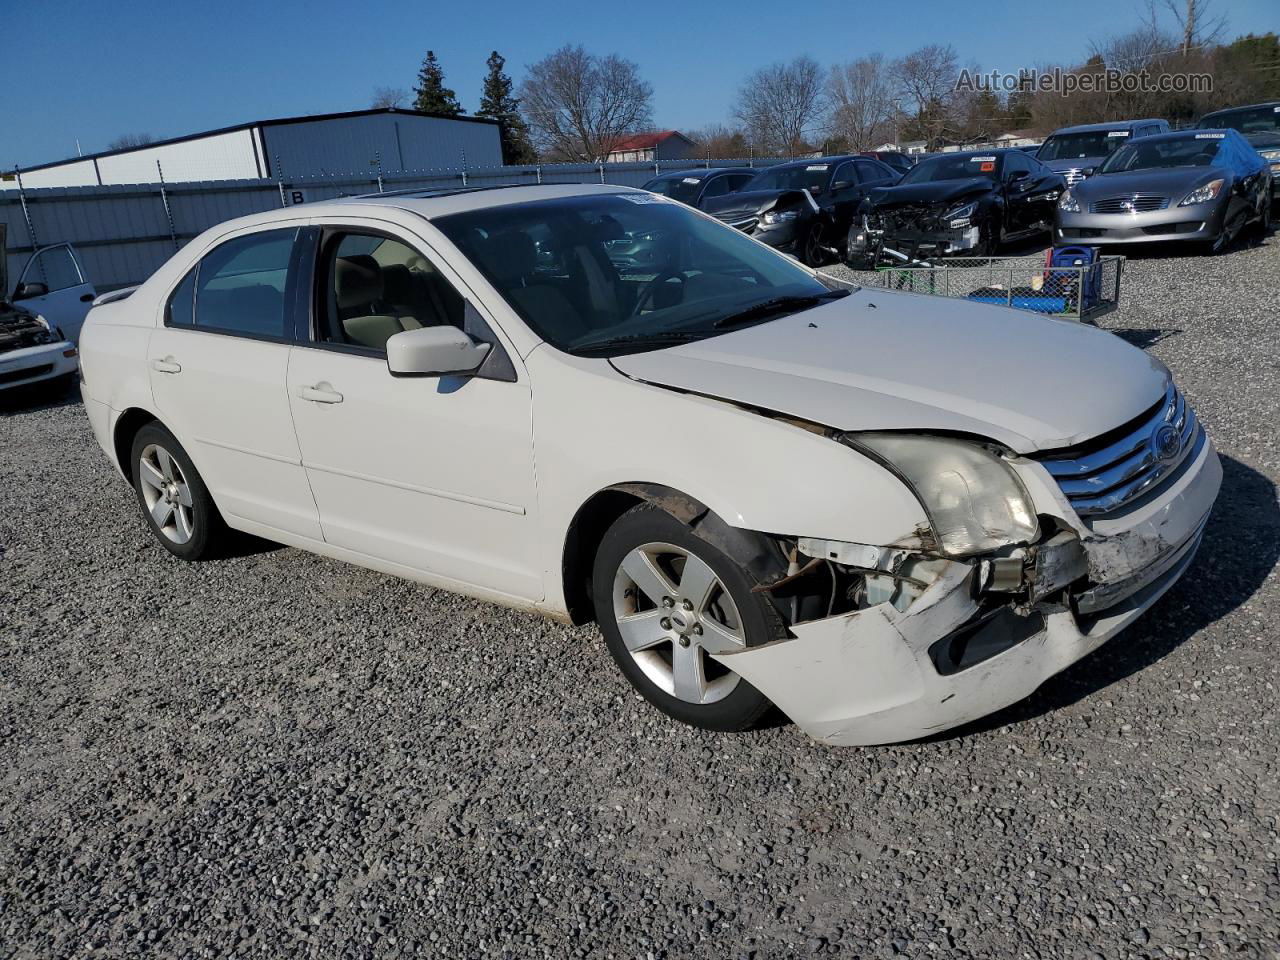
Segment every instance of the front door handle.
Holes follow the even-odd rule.
[[[172,356],[168,356],[162,359],[153,359],[151,362],[152,369],[160,373],[173,374],[181,373],[182,368],[181,364],[175,361]]]
[[[333,404],[343,402],[343,395],[335,390],[326,382],[322,382],[313,386],[303,386],[298,389],[297,394],[300,398],[312,402]]]

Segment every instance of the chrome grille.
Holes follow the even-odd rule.
[[[1090,208],[1092,213],[1102,214],[1143,213],[1167,209],[1170,198],[1157,195],[1140,193],[1122,197],[1109,198],[1093,202]]]
[[[1193,410],[1179,390],[1170,385],[1163,400],[1119,438],[1107,437],[1101,442],[1042,456],[1039,460],[1054,478],[1077,513],[1083,517],[1105,516],[1158,489],[1204,443],[1204,435]]]
[[[1082,168],[1070,168],[1062,172],[1062,174],[1068,185],[1071,186],[1085,179],[1084,173]]]

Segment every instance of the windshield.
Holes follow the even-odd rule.
[[[1231,128],[1245,134],[1280,132],[1280,106],[1263,106],[1233,111],[1204,117],[1200,125],[1205,128],[1220,129]]]
[[[1110,156],[1118,147],[1125,145],[1131,135],[1129,130],[1117,130],[1115,131],[1097,131],[1055,135],[1048,138],[1036,154],[1036,158],[1042,162],[1058,160],[1079,159]]]
[[[1224,134],[1198,134],[1176,139],[1166,139],[1142,138],[1115,152],[1096,172],[1103,174],[1120,173],[1136,170],[1210,165],[1217,154]]]
[[[826,188],[834,164],[825,163],[780,166],[761,172],[746,184],[743,191],[774,191],[810,189],[816,187],[820,191]]]
[[[1000,159],[995,155],[980,155],[959,154],[951,156],[939,156],[921,161],[909,170],[899,182],[899,185],[917,183],[923,183],[979,177],[994,179],[999,175]]]
[[[575,196],[493,207],[441,217],[432,221],[475,265],[538,335],[561,350],[587,355],[612,356],[720,334],[730,328],[722,321],[769,301],[830,296],[833,292],[793,261],[684,206],[644,193]],[[767,312],[749,318],[758,323],[772,318]]]
[[[698,194],[702,184],[702,178],[695,176],[684,176],[658,177],[644,184],[643,189],[692,205],[696,202]]]

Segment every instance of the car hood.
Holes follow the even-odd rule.
[[[984,177],[976,177],[914,184],[902,184],[874,189],[870,197],[873,207],[882,208],[904,204],[929,204],[959,201],[974,196],[986,195],[995,188],[994,182]]]
[[[844,431],[899,430],[966,433],[995,440],[1020,453],[1072,446],[1119,426],[1141,414],[1162,397],[1170,374],[1161,363],[1107,332],[1071,321],[1050,319],[1002,307],[864,289],[838,300],[774,321],[689,344],[612,359],[613,367],[637,380],[780,413]]]
[[[1092,200],[1106,197],[1121,196],[1137,192],[1167,194],[1175,204],[1186,193],[1202,184],[1218,178],[1231,178],[1231,173],[1221,166],[1185,166],[1175,168],[1139,170],[1123,173],[1095,174],[1072,187],[1073,196]]]
[[[1099,166],[1106,158],[1101,156],[1078,158],[1068,158],[1040,162],[1056,173],[1061,173],[1073,169],[1085,169]]]
[[[703,211],[722,220],[731,220],[756,214],[771,206],[782,197],[793,194],[798,200],[808,193],[802,190],[789,189],[787,190],[743,191],[707,200],[702,206]]]
[[[1272,149],[1280,146],[1280,132],[1260,132],[1258,133],[1246,134],[1245,137],[1254,148],[1260,151],[1264,149]]]

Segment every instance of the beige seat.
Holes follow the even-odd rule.
[[[387,340],[397,333],[422,326],[414,317],[387,310],[389,305],[383,303],[384,285],[383,272],[373,257],[365,255],[338,257],[335,263],[335,292],[337,309],[344,333],[349,342],[384,351]]]

